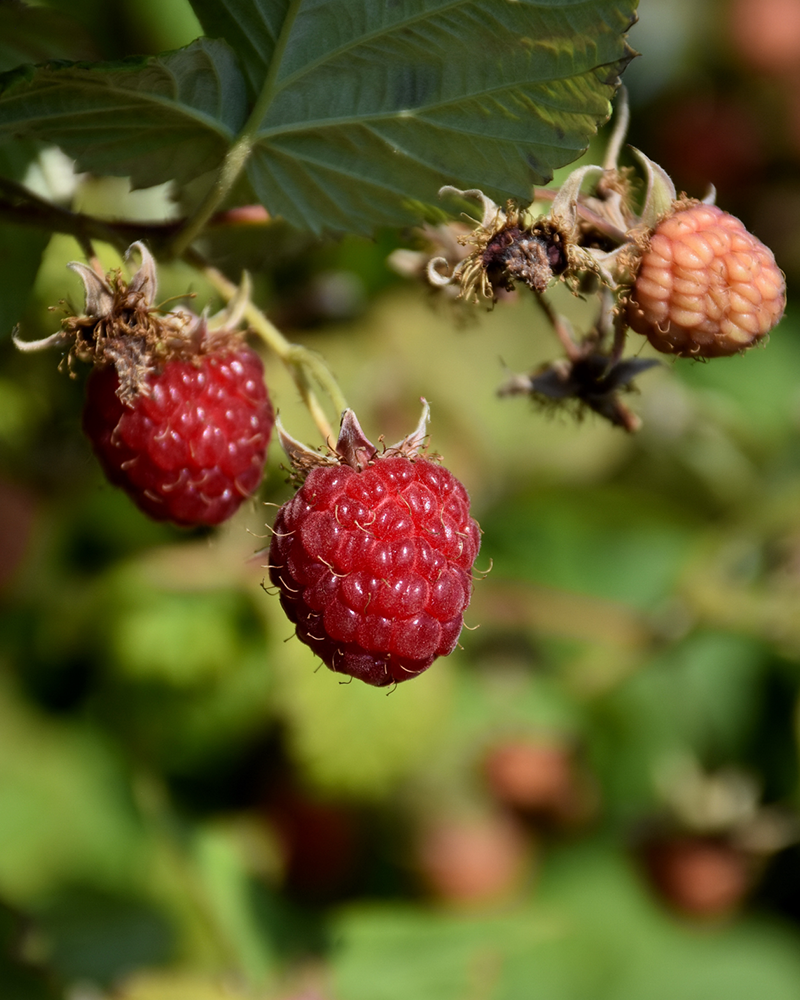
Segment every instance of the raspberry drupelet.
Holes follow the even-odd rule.
[[[437,657],[449,654],[456,646],[472,591],[471,570],[480,546],[480,529],[469,513],[469,499],[463,486],[448,470],[416,454],[420,437],[412,436],[380,455],[364,437],[351,410],[345,412],[337,451],[341,458],[332,461],[317,455],[325,463],[311,469],[299,491],[278,512],[269,554],[270,578],[301,641],[310,646],[329,668],[379,687],[404,681],[426,670]]]
[[[120,380],[114,365],[96,368],[88,379],[82,426],[109,481],[125,490],[139,507],[155,520],[168,520],[183,526],[218,524],[228,519],[260,485],[273,422],[273,413],[264,383],[263,366],[257,354],[243,342],[199,355],[191,360],[169,359],[160,371],[146,376],[140,390],[127,402],[119,398]]]
[[[635,282],[627,303],[627,321],[635,331],[646,336],[658,351],[689,357],[711,358],[738,354],[764,339],[782,317],[785,306],[785,281],[771,251],[745,228],[740,220],[713,205],[690,202],[656,224],[642,255]]]

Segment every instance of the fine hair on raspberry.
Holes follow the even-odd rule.
[[[437,657],[449,654],[456,646],[472,591],[471,570],[480,546],[480,529],[469,513],[469,499],[463,486],[448,470],[427,459],[396,456],[378,457],[361,470],[342,463],[313,468],[296,495],[278,511],[269,554],[270,578],[301,641],[310,646],[329,668],[379,687],[404,681],[426,670]]]

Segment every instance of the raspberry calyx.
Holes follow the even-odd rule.
[[[309,450],[279,429],[280,438],[298,474],[306,477],[294,497],[279,509],[269,552],[269,575],[299,639],[311,648],[330,669],[380,687],[406,680],[426,670],[437,657],[449,654],[456,646],[472,591],[471,570],[480,546],[480,528],[470,515],[467,491],[448,470],[419,454],[426,435],[428,404],[414,433],[381,452],[366,438],[352,410],[345,411],[335,453],[330,457]]]

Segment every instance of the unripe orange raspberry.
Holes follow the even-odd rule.
[[[641,257],[638,274],[627,304],[627,321],[634,330],[648,337],[655,350],[687,357],[712,358],[737,354],[758,343],[779,322],[785,307],[785,281],[771,251],[744,228],[740,220],[713,205],[699,203],[677,211],[657,224]]]

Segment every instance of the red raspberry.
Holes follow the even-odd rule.
[[[170,359],[159,373],[146,376],[141,390],[128,402],[119,398],[120,379],[114,365],[96,368],[89,377],[82,425],[110,482],[123,488],[143,511],[157,520],[169,520],[181,525],[215,525],[231,517],[245,498],[253,494],[261,480],[273,422],[273,413],[264,382],[262,361],[249,346],[244,343],[206,353],[193,360]]]
[[[785,282],[771,251],[745,229],[741,221],[713,205],[693,204],[662,220],[655,228],[641,257],[637,277],[627,305],[627,320],[634,330],[648,337],[655,350],[687,357],[710,358],[738,354],[763,339],[779,321],[785,308]]]
[[[336,463],[313,468],[297,494],[278,511],[269,553],[270,579],[279,590],[282,605],[301,641],[311,647],[329,668],[379,687],[408,679],[427,669],[438,656],[447,655],[455,648],[472,591],[471,569],[480,547],[480,529],[469,513],[469,499],[464,488],[449,471],[423,458],[411,458],[396,447],[381,456],[372,451],[369,461],[357,467]]]
[[[210,320],[181,307],[163,314],[155,304],[158,280],[156,263],[145,245],[137,241],[128,250],[140,254],[142,264],[128,283],[117,269],[104,276],[80,261],[68,265],[82,279],[86,295],[85,312],[65,317],[58,332],[37,342],[14,341],[21,350],[30,351],[69,344],[68,364],[78,359],[95,365],[87,383],[83,427],[110,481],[126,490],[137,505],[151,517],[184,525],[215,525],[230,517],[260,483],[274,420],[261,361],[236,329],[246,303],[247,289],[245,285],[224,311]]]

